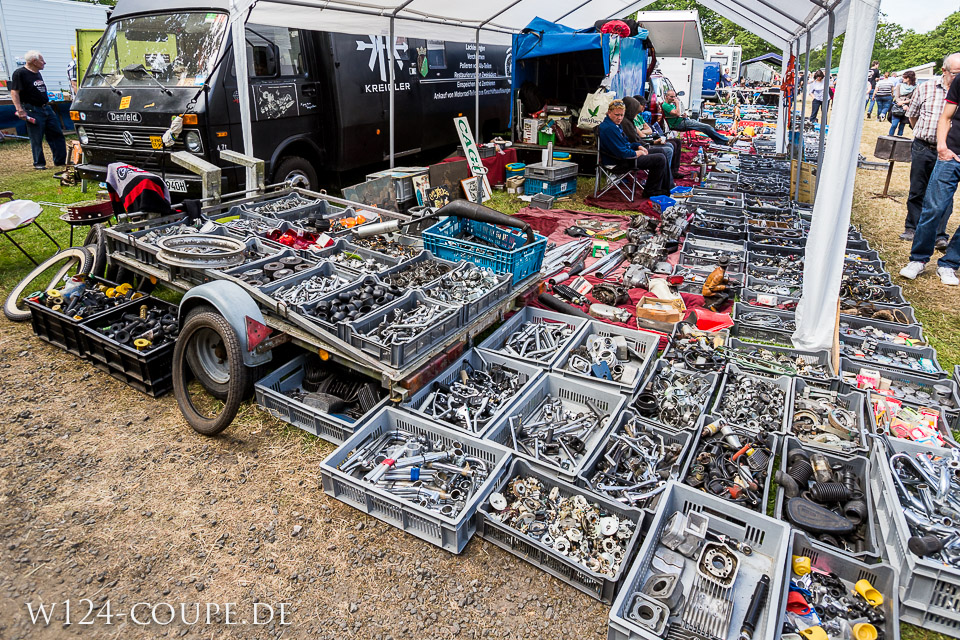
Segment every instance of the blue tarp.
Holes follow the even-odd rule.
[[[523,60],[573,52],[596,50],[602,57],[604,73],[610,73],[610,35],[598,33],[594,28],[578,30],[537,17],[533,19],[521,33],[513,35],[512,42],[513,61],[512,70],[512,104],[516,105],[516,95],[523,83],[528,79],[529,67],[518,63]],[[611,89],[623,95],[633,95],[640,92],[646,73],[646,52],[642,45],[648,34],[647,30],[640,29],[637,36],[620,40],[621,52],[621,65],[618,75],[625,74],[618,84],[616,77]],[[642,59],[640,65],[630,63],[635,59]],[[512,127],[515,108],[511,108],[511,123]],[[638,76],[641,80],[638,88],[636,81]]]

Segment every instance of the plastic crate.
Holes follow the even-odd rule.
[[[429,300],[420,291],[410,291],[387,308],[382,308],[367,315],[363,318],[349,323],[347,333],[351,344],[364,352],[374,356],[384,363],[396,369],[403,369],[417,358],[426,354],[456,333],[461,326],[458,308]],[[427,328],[408,341],[395,344],[384,344],[368,334],[397,309],[408,311],[421,302],[441,308],[441,315]]]
[[[714,196],[709,194],[696,195],[689,198],[688,203],[695,205],[706,205],[734,210],[738,210],[742,212],[743,208],[743,194],[737,193],[735,197]]]
[[[342,293],[353,293],[365,286],[365,282],[372,282],[372,286],[384,286],[382,282],[375,276],[370,275],[358,276],[357,280],[351,284],[334,291],[326,293],[315,299],[296,306],[296,311],[302,315],[308,320],[330,333],[345,341],[349,339],[350,335],[352,322],[356,321],[387,309],[391,309],[408,294],[402,294],[381,306],[351,320],[342,321],[337,324],[315,317],[312,312],[321,301],[332,301]],[[289,312],[289,308],[278,304],[277,311],[283,315]],[[335,263],[325,262],[321,265],[335,265]],[[281,283],[288,284],[289,280]]]
[[[883,595],[883,602],[880,606],[884,614],[884,622],[877,631],[882,631],[884,640],[900,640],[899,580],[896,571],[888,563],[865,563],[841,554],[833,548],[811,540],[802,532],[794,530],[792,534],[792,545],[790,556],[806,557],[811,560],[811,566],[814,571],[836,575],[845,583],[848,592],[853,593],[855,584],[860,580],[865,579]],[[785,602],[780,619],[785,620]],[[788,563],[787,572],[788,580],[792,570]]]
[[[466,326],[508,295],[512,287],[512,283],[509,274],[496,274],[499,282],[477,299],[464,303],[453,301],[443,303],[460,308],[460,322],[462,326]],[[443,302],[435,292],[442,287],[444,278],[443,277],[422,288],[423,293],[428,297]]]
[[[787,311],[794,310],[799,301],[799,297],[782,296],[758,291],[750,288],[740,288],[738,296],[739,300],[744,303],[756,308],[763,309],[767,308]],[[760,304],[761,296],[772,297],[771,304]]]
[[[126,223],[104,228],[108,253],[126,255],[133,257],[138,257],[135,250],[136,238],[134,234],[139,232],[164,228],[174,224],[191,224],[185,216],[171,223],[169,219],[163,218],[134,223]]]
[[[869,427],[870,423],[867,414],[866,398],[864,394],[856,392],[840,393],[835,389],[830,389],[837,392],[837,404],[844,408],[854,412],[858,427],[859,436],[856,440],[856,446],[848,450],[830,445],[811,441],[801,441],[805,448],[816,449],[831,453],[839,454],[856,451],[858,455],[867,455],[871,447],[866,435],[870,431]],[[792,427],[794,414],[796,407],[796,400],[802,396],[808,386],[812,386],[805,380],[797,379],[794,384],[793,399],[790,406],[786,430],[786,435],[800,439],[794,432]]]
[[[774,315],[780,318],[782,322],[795,322],[795,314],[791,312],[753,306],[739,302],[734,304],[733,315],[735,323],[732,331],[734,336],[743,339],[771,342],[786,346],[792,346],[792,337],[793,329],[786,329],[778,327],[769,327],[764,325],[751,323],[743,319],[745,314],[760,313]]]
[[[676,287],[679,292],[697,295],[702,295],[702,288],[705,281],[712,271],[715,265],[696,265],[692,266],[680,265],[675,266],[673,275],[684,275],[684,282]],[[728,271],[726,274],[727,279],[732,283],[738,286],[743,286],[746,277],[740,273],[732,273]]]
[[[906,371],[922,377],[937,379],[945,378],[949,375],[940,365],[937,359],[937,351],[932,347],[915,347],[882,342],[878,342],[874,351],[871,355],[857,356],[852,353],[841,348],[840,353],[845,358],[853,362],[858,362],[871,367],[875,365],[885,368]],[[874,354],[882,357],[895,356],[899,351],[915,359],[929,359],[935,371],[929,371],[917,370],[897,361],[883,362],[873,359]],[[867,339],[850,336],[840,335],[840,346],[847,345],[855,349],[861,347]]]
[[[551,369],[570,347],[579,332],[587,323],[587,319],[533,307],[523,307],[507,320],[478,346],[483,350],[497,352],[512,358],[532,363],[547,369]],[[542,359],[514,355],[502,350],[509,337],[519,330],[520,326],[529,322],[538,323],[563,323],[573,331],[563,344],[558,346],[555,353],[547,355]]]
[[[562,399],[565,407],[572,408],[587,414],[591,412],[587,402],[591,402],[599,411],[606,414],[605,424],[601,423],[586,439],[584,453],[573,468],[564,469],[547,461],[539,460],[518,450],[515,455],[532,461],[542,467],[554,477],[573,483],[594,450],[606,437],[616,422],[626,401],[625,397],[610,388],[574,380],[552,373],[547,373],[537,379],[499,420],[496,424],[491,425],[484,438],[514,451],[512,434],[509,421],[510,417],[519,417],[524,423],[533,414],[547,396]]]
[[[821,449],[815,449],[807,446],[794,437],[786,437],[782,448],[780,470],[787,472],[789,455],[798,450],[820,453],[829,461],[835,470],[838,465],[852,470],[856,474],[868,508],[868,518],[863,528],[864,538],[859,551],[849,551],[823,543],[827,547],[837,553],[852,557],[864,562],[875,562],[882,558],[882,542],[878,536],[879,527],[870,484],[871,460],[865,455],[853,455],[836,452],[832,453]],[[778,485],[774,510],[774,518],[788,522],[785,511],[786,496],[783,488]],[[808,487],[800,487],[801,493],[805,493]],[[807,535],[815,535],[808,531]],[[794,528],[800,529],[791,523]]]
[[[321,260],[331,260],[333,255],[346,252],[355,254],[366,260],[372,260],[384,266],[384,270],[378,268],[368,271],[349,266],[348,264],[334,263],[342,268],[368,275],[372,275],[393,267],[400,265],[404,261],[397,257],[388,256],[352,244],[344,240],[340,240],[331,247],[315,250],[311,250],[310,254]]]
[[[577,177],[555,181],[549,181],[526,177],[524,184],[524,194],[531,195],[542,193],[557,197],[575,193],[577,188]]]
[[[511,553],[571,586],[607,604],[612,603],[626,576],[642,536],[646,533],[652,518],[649,513],[628,507],[607,498],[586,492],[573,484],[552,478],[535,465],[521,459],[514,459],[507,472],[497,480],[494,491],[504,492],[509,482],[516,477],[536,477],[550,493],[555,487],[560,496],[567,497],[580,495],[599,507],[603,513],[615,515],[622,521],[632,521],[635,526],[633,534],[628,540],[623,542],[624,554],[619,568],[613,577],[592,571],[582,564],[574,561],[538,540],[502,523],[491,517],[487,502],[478,507],[478,535],[487,541]]]
[[[920,626],[924,629],[960,638],[960,569],[950,567],[933,560],[915,556],[908,548],[908,542],[912,534],[907,525],[885,452],[878,443],[874,450],[870,481],[887,558],[898,573],[901,621]],[[933,452],[937,455],[950,455],[947,450],[926,448],[903,440],[891,439],[894,451],[912,454],[919,452]]]
[[[767,378],[758,375],[753,371],[747,370],[734,363],[728,363],[724,377],[719,384],[717,395],[711,411],[718,416],[722,415],[720,411],[726,390],[732,376],[745,376],[751,378],[760,379],[767,383],[773,383],[777,387],[784,391],[784,404],[782,408],[782,415],[779,428],[776,433],[785,433],[788,426],[789,409],[792,405],[793,397],[793,379],[787,376],[780,376],[773,378]],[[755,432],[744,424],[740,424],[727,418],[729,424]]]
[[[363,424],[379,410],[389,404],[389,394],[385,394],[381,400],[359,420],[353,422],[346,416],[330,414],[309,406],[287,395],[288,391],[302,387],[304,375],[304,366],[307,356],[301,355],[280,367],[257,382],[254,387],[256,402],[266,411],[275,417],[334,444],[341,444],[354,433],[357,428]]]
[[[636,594],[640,592],[651,571],[653,558],[668,520],[676,512],[688,514],[694,511],[709,518],[709,530],[749,544],[754,552],[749,556],[739,555],[740,566],[737,580],[732,589],[733,609],[728,637],[735,637],[741,626],[755,586],[761,575],[770,576],[770,589],[768,599],[753,637],[759,640],[773,640],[778,637],[780,613],[789,586],[784,569],[788,566],[790,543],[790,528],[787,524],[753,512],[705,493],[671,481],[661,497],[657,512],[627,577],[609,613],[608,640],[657,640],[661,638],[627,618]],[[691,593],[694,560],[684,559],[684,593]]]
[[[242,281],[241,275],[248,270],[261,269],[267,264],[278,261],[282,258],[299,257],[299,253],[292,249],[287,248],[276,253],[223,271],[223,275]],[[302,258],[303,262],[311,267],[318,265],[318,258],[312,256],[308,258]],[[265,285],[275,282],[274,280],[264,280]],[[290,275],[297,275],[301,272],[296,272]]]
[[[602,384],[617,388],[628,395],[633,393],[646,376],[653,361],[656,357],[659,343],[660,335],[617,326],[595,320],[591,320],[586,323],[585,328],[577,333],[567,349],[562,350],[560,359],[555,361],[553,368],[555,372],[585,380],[589,382]],[[638,370],[634,380],[629,383],[616,382],[569,370],[566,366],[572,350],[584,345],[591,335],[597,335],[604,338],[621,336],[626,339],[628,346],[641,355],[642,359],[637,366]],[[631,354],[629,358],[630,362],[636,362],[636,356]]]
[[[896,285],[877,287],[882,290],[883,290],[885,297],[882,303],[889,306],[894,306],[898,307],[903,306],[907,306],[910,304],[903,296],[901,287]],[[844,297],[844,302],[856,302]]]
[[[734,350],[762,349],[791,356],[794,360],[798,358],[806,363],[826,366],[828,374],[826,378],[800,375],[792,376],[808,385],[824,389],[835,390],[841,385],[839,377],[834,369],[830,352],[826,350],[812,352],[771,345],[744,342],[732,337],[727,344],[728,348]],[[767,373],[748,363],[736,363],[757,375],[763,377],[771,377],[771,373]]]
[[[912,385],[929,395],[930,399],[905,400],[909,405],[916,406],[923,404],[942,405],[949,411],[956,412],[960,407],[960,387],[955,380],[947,378],[935,379],[909,372],[891,369],[881,366],[874,366],[845,358],[841,357],[841,365],[839,373],[842,384],[846,389],[857,389],[856,377],[862,368],[871,369],[879,372],[883,378],[890,380],[900,385]],[[945,396],[946,402],[936,400],[937,394],[934,385],[946,387]]]
[[[476,530],[475,512],[478,506],[486,500],[511,457],[508,451],[492,443],[473,438],[461,431],[451,430],[411,413],[388,407],[382,409],[354,433],[321,464],[320,471],[324,492],[334,498],[434,545],[456,554],[461,552]],[[481,460],[487,468],[488,477],[467,501],[466,505],[456,518],[449,518],[343,472],[337,468],[352,451],[368,440],[378,438],[386,432],[397,430],[418,435],[449,448],[456,442],[467,456]]]
[[[99,332],[97,327],[101,327],[129,312],[136,313],[144,303],[151,308],[160,308],[177,317],[177,306],[150,296],[146,296],[82,322],[80,336],[84,352],[97,368],[108,373],[115,378],[148,395],[158,398],[172,389],[174,341],[142,352],[133,347],[121,344]]]
[[[577,484],[593,494],[598,495],[610,500],[622,501],[598,489],[592,485],[591,481],[610,443],[614,441],[613,435],[620,433],[628,420],[634,418],[660,442],[666,446],[677,444],[681,445],[681,452],[677,462],[677,472],[671,474],[669,479],[678,481],[685,477],[691,461],[692,451],[698,438],[699,432],[676,432],[640,419],[630,410],[622,412],[615,426],[604,440],[596,449],[584,465],[582,470],[578,475]],[[655,512],[659,501],[660,492],[641,501],[632,507]],[[665,488],[666,479],[663,479]]]
[[[913,408],[923,407],[936,409],[939,413],[939,418],[936,426],[943,440],[943,448],[954,449],[960,448],[960,446],[954,438],[952,427],[956,417],[948,416],[945,410],[934,403],[927,405],[919,405],[915,403],[903,402]],[[878,424],[874,404],[880,400],[878,393],[868,389],[864,401],[867,433],[882,435],[885,430]],[[895,440],[911,443],[920,446],[936,448],[936,445],[929,445],[904,438],[899,438],[891,433],[886,433],[888,437]]]
[[[79,320],[52,309],[29,298],[24,301],[31,313],[31,323],[34,334],[40,339],[58,347],[81,358],[86,357],[82,342],[80,322],[84,320],[92,320],[113,309],[107,309]],[[114,287],[118,285],[101,279],[89,278],[88,281],[105,284]]]
[[[232,207],[224,214],[218,217],[238,216],[242,213],[254,215],[267,219],[282,220],[288,220],[292,221],[307,217],[311,217],[318,213],[322,214],[326,210],[328,205],[327,201],[308,198],[296,193],[291,193],[284,196],[246,203]],[[312,200],[312,202],[305,203],[274,214],[262,211],[263,207],[297,200]]]
[[[329,262],[324,262],[310,268],[283,279],[257,287],[262,293],[273,298],[275,293],[278,289],[295,285],[305,280],[319,276],[326,277],[337,275],[344,279],[348,283],[322,294],[315,299],[319,300],[348,287],[354,286],[361,276],[356,273]],[[301,305],[290,305],[281,300],[274,298],[275,302],[274,307],[271,311],[285,318],[290,306],[296,307]],[[300,304],[308,304],[315,300],[309,300]]]
[[[465,430],[460,426],[430,415],[422,409],[430,398],[437,384],[448,385],[459,379],[460,373],[466,370],[486,371],[489,364],[499,364],[518,372],[524,381],[517,393],[501,405],[483,428],[471,433],[477,437],[481,437],[500,420],[502,416],[512,408],[523,394],[543,372],[541,368],[492,352],[482,352],[476,349],[472,349],[460,358],[405,402],[403,407],[429,420],[437,422],[452,429]]]
[[[525,190],[532,179],[549,182],[557,182],[572,178],[575,184],[579,169],[578,164],[572,162],[554,161],[551,166],[547,166],[542,163],[529,164],[524,168]],[[526,191],[527,195],[532,192]]]
[[[693,187],[691,192],[692,196],[699,196],[726,201],[730,200],[739,201],[743,201],[743,194],[735,190],[735,185],[730,185],[727,189],[722,189],[718,187],[711,188],[701,187]]]
[[[694,374],[708,379],[709,390],[696,417],[694,424],[689,426],[695,433],[699,433],[699,423],[712,401],[721,375],[716,372],[704,372]],[[639,394],[650,389],[653,382],[663,369],[671,363],[662,359],[657,361],[655,366],[648,377],[644,381],[638,393],[630,399],[630,407],[636,413],[636,399]],[[638,419],[642,422],[648,423],[667,431],[675,432],[676,428],[664,424],[657,418],[642,416],[638,415]]]
[[[534,242],[528,245],[526,235],[515,230],[501,228],[491,224],[452,216],[423,231],[424,247],[438,257],[452,261],[467,260],[483,267],[488,267],[499,273],[510,272],[513,276],[512,285],[540,272],[547,243],[546,237],[534,233]],[[467,240],[463,237],[473,236],[487,244]]]
[[[691,321],[684,321],[676,323],[667,346],[661,356],[661,360],[669,361],[680,369],[691,370],[686,363],[678,358],[674,348],[675,343],[680,340],[688,338],[705,338],[713,347],[726,345],[730,337],[730,329],[722,329],[718,331],[704,331],[696,328],[695,322],[691,317]],[[722,367],[712,370],[722,370]]]
[[[886,310],[890,311],[895,319],[903,317],[907,322],[905,323],[895,322],[892,324],[907,326],[911,326],[920,324],[917,320],[912,306],[894,306],[877,303],[872,303],[863,305],[866,310]],[[841,312],[840,317],[842,321],[852,318],[872,321],[872,318],[862,316],[843,313],[844,305],[841,305]]]
[[[688,229],[687,238],[700,240],[701,239],[714,239],[734,241],[743,241],[746,237],[746,232],[741,230],[731,231],[705,223],[698,224],[695,220]]]
[[[415,266],[423,262],[431,261],[439,263],[448,267],[451,272],[462,263],[443,260],[435,257],[431,252],[423,250],[419,252],[417,255],[407,259],[379,273],[378,277],[385,282],[388,280],[387,276],[397,274]],[[425,283],[416,288],[424,289],[437,280],[433,281]]]

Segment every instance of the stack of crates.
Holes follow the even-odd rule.
[[[540,193],[556,197],[571,195],[576,192],[577,186],[578,165],[572,162],[554,161],[551,167],[541,163],[530,164],[525,167],[524,174],[524,194],[533,195]]]

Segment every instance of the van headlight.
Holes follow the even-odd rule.
[[[184,142],[187,150],[193,153],[198,153],[202,151],[201,139],[199,133],[191,130],[186,133],[184,137]]]
[[[88,144],[89,140],[88,136],[84,128],[81,126],[76,129],[78,137],[82,145]]]

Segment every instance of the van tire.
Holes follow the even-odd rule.
[[[297,156],[289,156],[280,161],[274,173],[274,178],[273,182],[278,183],[293,180],[297,180],[296,186],[310,190],[316,190],[319,186],[317,173],[311,162],[304,158]]]

